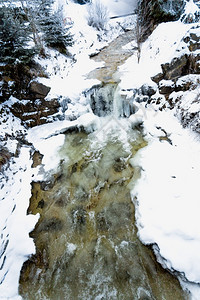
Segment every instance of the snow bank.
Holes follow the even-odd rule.
[[[137,57],[137,50],[134,55],[129,58],[124,65],[119,67],[119,71],[121,75],[121,79],[120,86],[123,89],[138,88],[145,83],[152,85],[151,77],[152,77],[162,71],[161,64],[165,63],[170,62],[175,55],[180,57],[186,49],[182,49],[182,41],[183,37],[189,30],[193,25],[189,24],[184,24],[179,21],[175,22],[171,22],[163,23],[159,24],[144,44],[141,45],[141,56],[138,64]]]
[[[35,252],[35,247],[33,241],[29,236],[29,232],[33,229],[38,219],[38,216],[26,215],[27,210],[29,203],[29,199],[31,196],[31,185],[32,177],[30,154],[29,149],[23,146],[19,157],[14,159],[10,165],[9,169],[4,173],[0,175],[1,188],[0,193],[0,209],[1,213],[0,224],[1,238],[0,242],[1,244],[0,263],[1,267],[0,272],[0,299],[6,299],[10,298],[15,299],[21,299],[18,296],[18,283],[21,269],[24,262],[28,257],[30,255]]]
[[[144,123],[149,136],[155,136],[150,139],[149,145],[145,148],[140,150],[132,162],[133,166],[142,168],[141,177],[132,191],[132,195],[137,207],[137,219],[138,233],[141,240],[146,244],[151,244],[156,243],[159,247],[161,256],[165,258],[165,263],[168,268],[184,272],[189,281],[200,282],[200,259],[199,255],[200,249],[200,235],[199,231],[200,223],[199,213],[200,209],[199,189],[200,167],[199,157],[200,149],[200,144],[195,135],[193,137],[188,130],[183,130],[177,120],[167,112],[159,112],[153,119],[150,113]],[[168,139],[162,138],[167,133]]]
[[[33,145],[43,156],[42,165],[37,167],[34,172],[34,180],[44,180],[44,176],[47,176],[48,172],[50,174],[52,170],[55,170],[58,166],[61,158],[58,154],[59,150],[62,146],[64,144],[65,138],[64,132],[71,128],[85,128],[86,131],[90,132],[97,128],[98,124],[98,117],[91,113],[86,113],[81,116],[77,119],[73,121],[63,120],[65,121],[55,121],[54,123],[46,124],[29,129],[27,137],[28,141],[33,144]]]

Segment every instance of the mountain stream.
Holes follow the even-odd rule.
[[[103,120],[100,129],[89,133],[84,130],[65,134],[65,142],[58,154],[60,158],[59,168],[52,173],[46,180],[32,183],[32,193],[28,213],[34,214],[39,213],[40,218],[31,236],[34,240],[36,247],[36,254],[31,256],[29,260],[24,263],[21,273],[19,293],[24,300],[65,299],[73,300],[78,299],[83,300],[90,299],[159,300],[163,299],[170,300],[188,299],[181,288],[178,279],[168,271],[163,269],[156,259],[151,248],[143,245],[137,235],[137,228],[135,224],[135,208],[129,192],[140,175],[140,170],[131,166],[131,160],[140,148],[147,146],[141,127],[127,128],[127,119],[113,114],[114,109],[110,109],[109,116],[101,116],[101,112],[96,114]],[[112,74],[105,78],[104,71],[97,70],[102,83],[106,81],[106,88],[113,90],[109,94],[105,92],[106,97],[112,97],[117,92],[117,88],[113,86],[113,79]],[[111,73],[116,72],[116,63]],[[110,100],[112,106],[113,99],[107,99],[107,104]],[[104,58],[108,55],[104,48]],[[98,96],[93,93],[93,100]],[[100,93],[104,88],[102,84]],[[96,107],[93,101],[94,111]]]

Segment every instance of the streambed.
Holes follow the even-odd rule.
[[[88,134],[84,132],[73,133],[65,135],[65,142],[59,154],[60,158],[60,167],[44,182],[32,182],[32,195],[28,212],[32,214],[40,213],[40,219],[31,235],[34,239],[36,247],[36,253],[24,265],[21,272],[20,285],[20,293],[23,298],[28,300],[55,299],[149,299],[187,299],[182,290],[177,279],[159,265],[156,261],[151,249],[142,245],[137,236],[137,229],[135,225],[135,210],[130,195],[130,190],[139,176],[140,172],[131,166],[130,161],[137,151],[147,144],[139,130],[132,130],[121,132],[128,137],[125,144],[119,137],[119,128],[108,126],[106,132],[96,132]]]

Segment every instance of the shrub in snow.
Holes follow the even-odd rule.
[[[95,0],[89,5],[88,10],[88,17],[87,22],[88,20],[88,25],[94,27],[98,30],[104,30],[108,21],[108,9],[99,1],[101,0]]]

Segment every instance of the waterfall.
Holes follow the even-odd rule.
[[[108,115],[112,115],[116,117],[117,118],[124,117],[128,118],[131,114],[135,113],[135,111],[133,103],[133,97],[128,98],[126,94],[124,94],[124,95],[120,93],[120,87],[116,84],[108,84],[104,85],[100,84],[102,85],[97,85],[91,88],[85,95],[89,103],[94,114],[100,117],[103,117]]]
[[[112,113],[113,109],[113,101],[115,93],[117,86],[117,84],[107,84],[105,85],[102,84],[94,86],[92,88],[85,93],[85,95],[89,102],[92,110],[94,114],[100,117],[103,117]]]

